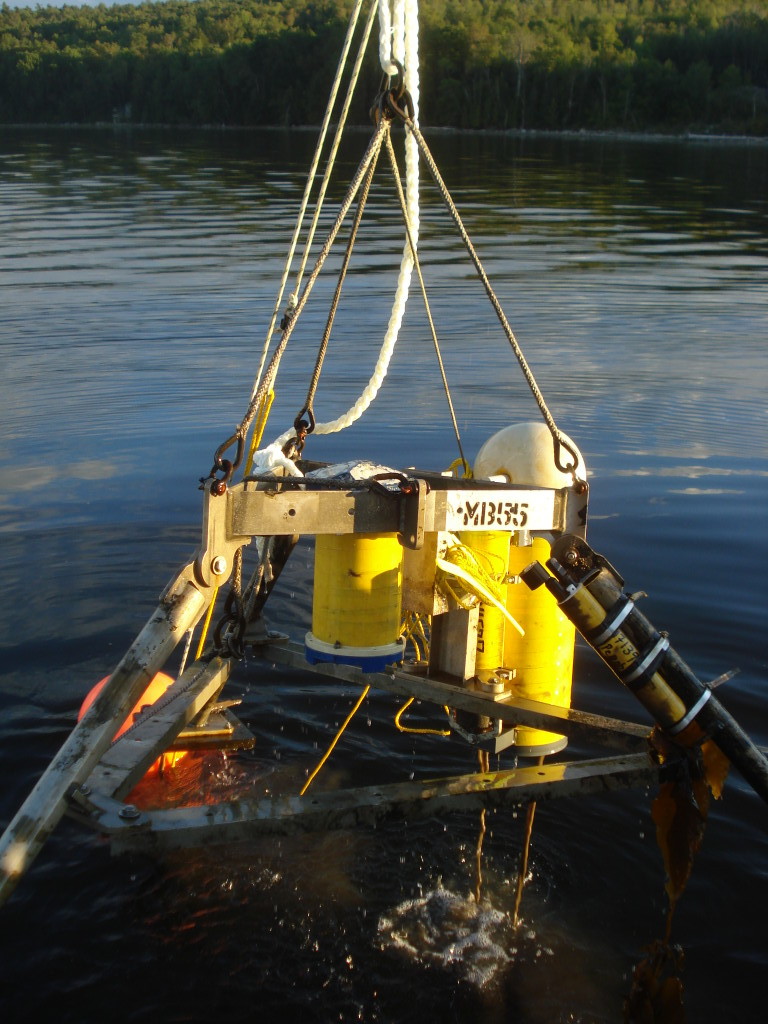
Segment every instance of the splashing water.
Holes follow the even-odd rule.
[[[472,897],[464,897],[440,886],[422,897],[406,900],[390,912],[381,915],[377,926],[382,949],[397,950],[426,965],[437,965],[457,970],[463,979],[479,988],[486,986],[510,959],[505,947],[511,928],[509,915],[484,903],[478,904]]]

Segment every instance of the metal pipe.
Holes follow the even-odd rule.
[[[623,581],[607,560],[592,550],[584,540],[574,535],[565,535],[555,543],[546,570],[538,561],[529,565],[520,575],[532,590],[544,584],[585,639],[617,677],[642,703],[669,737],[681,747],[692,747],[710,738],[763,800],[768,803],[768,760],[683,660],[670,646],[666,634],[659,632],[638,609],[633,599],[623,592]]]

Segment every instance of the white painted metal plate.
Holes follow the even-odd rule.
[[[458,490],[445,492],[442,516],[435,507],[435,529],[451,531],[483,531],[503,529],[512,531],[524,529],[532,531],[559,529],[559,515],[556,520],[556,491],[548,489],[510,489],[506,490]]]

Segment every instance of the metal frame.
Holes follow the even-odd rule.
[[[205,587],[220,584],[228,579],[236,550],[260,536],[286,536],[397,532],[405,549],[419,550],[423,545],[426,534],[448,531],[526,530],[530,532],[571,533],[584,536],[588,491],[517,486],[485,480],[464,480],[413,470],[404,475],[399,487],[372,486],[368,481],[337,483],[301,478],[252,477],[228,487],[222,495],[213,492],[214,480],[205,483],[202,543],[194,563],[196,577]]]
[[[110,837],[115,851],[136,847],[160,848],[245,839],[256,835],[348,827],[353,824],[432,814],[448,807],[492,806],[648,784],[662,772],[647,741],[648,727],[487,692],[472,680],[477,609],[467,612],[440,600],[434,580],[434,552],[439,532],[503,530],[584,536],[588,496],[586,484],[559,489],[512,486],[494,481],[467,480],[411,470],[371,481],[253,478],[225,487],[213,479],[205,482],[202,539],[194,561],[183,567],[161,596],[159,605],[0,840],[0,899],[11,891],[59,818],[65,813]],[[231,575],[238,550],[252,541],[270,537],[396,531],[406,552],[407,607],[433,615],[433,634],[444,636],[427,669],[389,666],[384,672],[367,673],[348,665],[323,662],[308,666],[302,645],[264,635],[256,637],[256,650],[266,650],[268,659],[360,686],[365,685],[450,708],[484,724],[474,734],[456,725],[464,739],[499,751],[514,739],[515,727],[530,726],[618,752],[612,756],[496,772],[267,800],[241,800],[211,805],[144,812],[123,801],[153,761],[169,748],[207,743],[213,715],[228,744],[248,745],[248,733],[218,697],[231,671],[232,658],[208,654],[187,669],[159,702],[142,712],[132,727],[113,743],[113,735],[186,632],[198,622],[214,593]],[[306,473],[318,464],[299,464]]]
[[[327,793],[255,799],[249,798],[199,806],[143,811],[122,801],[153,761],[167,748],[171,739],[217,696],[230,672],[230,661],[216,657],[195,663],[174,683],[161,701],[141,714],[137,722],[112,745],[84,784],[70,790],[67,814],[109,837],[114,853],[132,850],[159,851],[202,844],[242,842],[263,834],[279,835],[371,825],[388,820],[414,820],[449,810],[461,810],[596,793],[649,785],[663,772],[649,745],[646,726],[536,702],[494,696],[471,686],[462,686],[394,666],[382,673],[365,673],[353,666],[329,663],[306,664],[302,645],[282,639],[255,648],[267,664],[276,662],[358,686],[369,685],[374,688],[427,701],[505,723],[559,731],[573,740],[614,750],[613,755],[430,780],[362,787]],[[476,742],[493,741],[490,733]]]

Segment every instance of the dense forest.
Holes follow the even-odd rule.
[[[421,0],[422,118],[423,124],[502,129],[687,130],[768,134],[768,0],[510,0]],[[312,124],[320,120],[353,0],[170,0],[132,5],[67,6],[20,9],[0,5],[0,122],[133,122],[250,125]],[[377,56],[372,46],[355,121],[362,122],[379,87]]]

